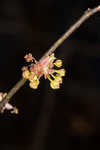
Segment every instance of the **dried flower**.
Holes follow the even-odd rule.
[[[31,53],[28,54],[24,56],[24,57],[27,63],[28,62],[33,62],[33,58],[34,59]]]
[[[18,114],[18,109],[17,108],[12,106],[11,104],[7,102],[3,108],[2,107],[1,113],[3,113],[5,109],[6,110],[11,110],[11,114],[12,113]],[[7,93],[4,93],[0,92],[0,102],[6,97]]]
[[[23,78],[28,79],[30,81],[29,86],[34,89],[37,89],[39,84],[39,81],[42,76],[44,76],[45,79],[49,79],[51,88],[55,89],[59,89],[60,88],[60,84],[63,82],[62,77],[65,76],[65,69],[58,69],[60,70],[55,69],[55,67],[59,67],[58,68],[62,66],[62,60],[58,59],[57,60],[53,52],[52,54],[51,54],[51,55],[44,58],[39,61],[39,62],[35,60],[35,64],[33,63],[31,64],[29,68],[25,69],[22,74]]]

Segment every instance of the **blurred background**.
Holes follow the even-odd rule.
[[[19,108],[19,115],[13,115],[8,112],[0,115],[0,150],[56,150],[72,150],[73,148],[79,150],[88,150],[92,148],[100,147],[99,141],[94,142],[95,137],[100,135],[100,13],[97,13],[88,20],[75,32],[58,48],[55,55],[63,60],[63,65],[67,71],[67,74],[64,80],[63,84],[59,90],[52,90],[49,85],[49,81],[42,79],[38,90],[30,89],[27,82],[12,99],[11,103],[15,106]],[[38,60],[55,41],[82,15],[87,8],[92,8],[100,4],[99,0],[33,0],[25,1],[27,0],[0,0],[0,92],[8,92],[21,77],[21,69],[24,64],[24,55],[31,52],[36,59]]]

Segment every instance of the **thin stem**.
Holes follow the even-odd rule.
[[[51,54],[65,41],[73,32],[79,28],[82,23],[83,25],[83,21],[84,22],[91,16],[97,12],[100,11],[100,5],[92,9],[89,9],[86,11],[85,12],[77,22],[73,25],[59,38],[50,48],[43,56],[40,60],[41,60],[45,57],[50,55]],[[26,81],[27,80],[22,78],[20,81],[18,81],[16,85],[9,91],[7,95],[0,103],[0,110],[2,110],[2,109],[5,105],[8,101],[9,102],[13,95],[25,84]]]
[[[43,56],[41,59],[42,59],[47,56],[54,52],[69,36],[81,26],[79,25],[81,25],[91,16],[97,12],[100,11],[100,5],[96,7],[95,8],[86,10],[82,16],[81,16],[79,20],[78,18],[78,21],[74,24],[60,37],[50,48]]]
[[[24,85],[27,80],[22,78],[22,79],[19,80],[8,93],[7,96],[3,99],[4,100],[0,102],[0,110],[4,107],[7,102],[9,102],[13,95]]]
[[[6,97],[7,100],[9,101],[12,96],[24,85],[27,80],[23,78],[19,80],[14,86],[8,93]]]

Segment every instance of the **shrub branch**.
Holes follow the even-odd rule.
[[[97,12],[100,11],[100,5],[96,7],[95,8],[86,10],[83,15],[79,18],[79,20],[74,23],[76,24],[74,24],[60,37],[50,48],[42,57],[40,60],[41,60],[53,53],[69,36],[81,26],[79,25],[82,25],[89,17],[93,15]],[[8,93],[4,99],[0,102],[0,110],[2,110],[2,109],[5,105],[8,101],[9,102],[13,95],[25,84],[26,80],[27,79],[22,79],[24,78],[20,79]]]

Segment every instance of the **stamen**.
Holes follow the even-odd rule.
[[[57,62],[54,63],[55,66],[60,67],[62,66],[62,60],[59,59],[55,61]]]
[[[59,74],[61,76],[65,76],[65,69],[61,69],[59,70],[55,70],[55,72]]]
[[[47,77],[51,83],[53,81],[50,77],[49,74]]]

